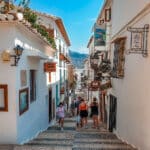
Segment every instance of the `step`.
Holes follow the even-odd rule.
[[[121,149],[119,150],[126,149],[132,149],[132,147],[128,145],[123,143],[119,144],[115,143],[117,144],[97,144],[93,143],[95,144],[89,143],[87,143],[83,145],[83,143],[79,144],[74,144],[73,149],[73,150],[78,149],[78,150],[83,149],[87,149],[85,150],[90,149],[90,150],[94,149],[92,150],[99,149],[105,149],[109,150],[110,149],[114,150]]]
[[[61,131],[59,132],[55,133],[57,132],[44,132],[40,134],[39,135],[37,138],[42,138],[55,139],[73,139],[74,137],[74,133],[72,132],[68,132],[64,131],[66,132]]]
[[[113,139],[89,139],[85,138],[83,139],[76,139],[75,138],[74,143],[78,143],[76,144],[80,143],[87,144],[85,143],[99,144],[122,144],[123,142],[121,140],[117,139],[111,140]]]
[[[53,127],[49,127],[45,132],[50,131],[55,131],[59,130],[60,132],[61,128],[57,126],[51,126]],[[76,127],[69,126],[65,126],[63,129],[65,130],[63,131],[70,130],[71,130],[71,131],[76,129]]]
[[[72,150],[136,150],[138,149],[128,148],[89,148],[79,147],[75,147],[77,148],[72,148]]]
[[[13,150],[72,150],[72,146],[64,146],[66,147],[58,146],[53,146],[49,147],[51,146],[39,145],[25,145],[19,146],[20,145],[16,146],[15,146]]]
[[[39,144],[48,145],[59,145],[62,146],[60,145],[65,146],[72,146],[73,144],[73,139],[63,139],[65,138],[60,139],[54,138],[56,139],[52,138],[54,139],[44,138],[37,138],[33,140],[26,144],[29,145],[27,144],[32,145],[30,144],[35,145],[41,145]]]
[[[8,144],[9,145],[0,144],[0,150],[13,150],[14,145]]]
[[[70,122],[75,123],[76,122],[75,118],[65,118],[64,121],[65,123],[69,122],[70,124]]]
[[[76,135],[75,133],[75,138],[80,138],[81,139],[85,138],[94,139],[92,138],[101,139],[117,139],[117,136],[115,134],[109,133],[77,133]]]

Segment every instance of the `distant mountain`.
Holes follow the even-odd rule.
[[[84,62],[83,64],[84,60],[88,57],[88,54],[85,54],[73,51],[69,50],[69,55],[73,64],[76,68],[80,68],[79,69],[84,67]]]

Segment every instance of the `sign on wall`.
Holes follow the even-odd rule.
[[[99,26],[100,25],[95,24],[94,27],[94,46],[104,46],[105,45],[106,37],[106,30]]]
[[[149,24],[145,24],[143,28],[139,28],[129,27],[126,29],[131,33],[130,42],[130,48],[131,49],[127,50],[128,55],[130,53],[142,54],[145,58],[148,54],[147,46],[148,42],[148,36],[149,28]]]
[[[142,43],[143,45],[142,40],[142,33],[140,32],[137,33],[133,32],[131,38],[131,43],[132,41],[131,45],[132,47],[130,48],[135,49],[142,49]]]
[[[44,72],[56,72],[56,63],[54,62],[48,62],[44,63]]]

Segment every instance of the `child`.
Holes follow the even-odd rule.
[[[63,105],[63,103],[60,103],[58,108],[57,108],[56,112],[59,118],[59,124],[61,128],[62,132],[63,130],[64,121],[65,113],[65,109]]]

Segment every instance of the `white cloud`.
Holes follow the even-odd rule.
[[[94,22],[96,21],[96,18],[94,17],[92,18],[90,18],[89,21]]]
[[[89,53],[89,49],[84,46],[82,46],[78,48],[78,52],[81,53],[89,54],[87,53]]]
[[[93,22],[93,24],[96,20],[96,18],[94,16],[93,18],[89,18],[89,19],[83,21],[79,21],[73,22],[73,24],[80,25],[85,24],[85,22]]]

